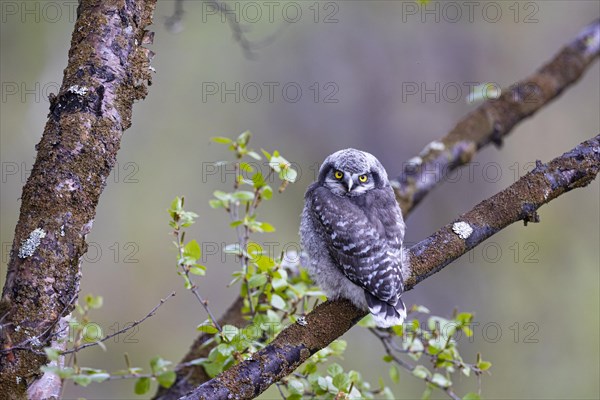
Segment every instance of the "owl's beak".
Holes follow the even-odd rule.
[[[353,182],[353,178],[352,176],[348,176],[348,179],[347,177],[346,182],[347,192],[350,192],[352,190]]]

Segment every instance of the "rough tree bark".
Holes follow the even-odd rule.
[[[131,125],[132,106],[134,101],[144,98],[147,92],[146,83],[151,80],[150,51],[141,46],[152,42],[152,34],[144,29],[151,23],[156,0],[82,0],[79,5],[69,53],[69,58],[59,93],[50,98],[50,111],[42,139],[36,147],[37,157],[30,176],[23,189],[20,216],[15,231],[5,284],[0,305],[1,328],[0,335],[0,397],[12,399],[25,398],[48,398],[59,393],[61,383],[45,375],[40,379],[40,369],[47,361],[42,349],[56,339],[63,316],[69,314],[78,296],[81,273],[80,260],[87,248],[85,238],[92,228],[97,204],[115,161],[123,131]]]
[[[392,181],[397,198],[405,216],[409,214],[431,190],[443,181],[443,172],[447,174],[471,161],[477,151],[491,143],[500,146],[504,137],[508,135],[516,125],[547,105],[561,93],[576,82],[600,53],[600,20],[597,20],[582,29],[572,41],[559,51],[557,55],[531,76],[514,84],[497,99],[487,101],[463,118],[449,133],[434,144],[430,144],[418,155],[404,164],[400,176]],[[168,389],[160,387],[154,400],[170,400],[177,399],[201,383],[206,382],[209,378],[202,366],[191,366],[178,371],[176,383]],[[245,324],[240,305],[243,300],[238,297],[219,321],[220,326],[228,324],[240,326]],[[181,363],[207,356],[213,346],[209,345],[201,346],[212,336],[201,334],[195,341]]]
[[[480,243],[514,222],[522,220],[526,223],[539,220],[536,213],[538,208],[570,190],[586,186],[595,179],[600,170],[600,134],[548,163],[537,162],[536,168],[511,186],[479,204],[453,222],[446,225],[429,237],[410,248],[412,274],[406,283],[406,290],[410,290],[418,283],[441,269]],[[253,399],[280,379],[290,374],[313,354],[325,347],[348,330],[367,314],[346,300],[326,301],[306,316],[306,325],[293,324],[282,331],[267,347],[253,354],[251,358],[231,368],[198,387],[182,399],[188,400],[203,399],[219,400],[232,399]]]

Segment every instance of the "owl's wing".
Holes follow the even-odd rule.
[[[337,265],[352,282],[365,289],[367,302],[370,308],[380,306],[385,308],[385,304],[378,304],[377,299],[394,307],[403,306],[399,298],[403,288],[401,271],[402,253],[401,248],[404,230],[399,209],[391,191],[391,200],[385,190],[372,190],[369,196],[363,195],[353,199],[336,196],[324,187],[316,187],[308,198],[314,218],[323,228],[330,255]]]

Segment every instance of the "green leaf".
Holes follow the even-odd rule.
[[[103,299],[102,296],[94,296],[91,294],[89,294],[85,296],[85,302],[88,308],[93,309],[97,309],[101,308],[103,303]]]
[[[431,382],[442,388],[446,388],[451,386],[452,382],[447,378],[445,376],[438,373],[434,373]]]
[[[245,147],[248,143],[252,135],[250,131],[248,130],[246,130],[239,135],[237,139],[238,144]]]
[[[392,381],[393,382],[397,384],[399,383],[400,377],[398,369],[396,366],[397,365],[391,365],[389,371],[389,375]]]
[[[206,267],[202,265],[196,264],[194,265],[192,265],[189,269],[190,273],[194,274],[195,275],[204,276],[206,272]]]
[[[278,278],[274,278],[271,283],[274,291],[279,291],[287,287],[288,285],[288,283],[286,279]]]
[[[271,298],[270,305],[277,309],[284,310],[285,310],[286,306],[286,304],[284,300],[277,294],[273,294]]]
[[[433,386],[431,385],[427,385],[421,397],[421,400],[429,400],[433,391]]]
[[[248,151],[247,155],[255,159],[256,160],[261,160],[262,158],[259,154],[254,151],[250,150],[252,151]]]
[[[348,375],[344,373],[339,373],[333,377],[333,382],[332,380],[333,385],[341,391],[346,391],[350,383],[350,379]]]
[[[260,225],[260,229],[261,228],[263,232],[271,232],[275,231],[275,227],[272,225],[266,222],[262,222]]]
[[[484,371],[489,369],[492,365],[492,363],[487,361],[481,361],[477,363],[477,366],[480,370]]]
[[[339,355],[343,354],[346,349],[347,345],[346,341],[341,339],[337,339],[332,342],[328,347],[332,350],[335,355]]]
[[[404,326],[402,325],[396,325],[391,328],[394,333],[399,337],[402,338],[404,333]]]
[[[255,274],[257,275],[253,275],[248,281],[249,288],[253,288],[257,287],[262,286],[267,283],[267,276],[263,274]]]
[[[223,325],[221,335],[227,342],[231,342],[235,337],[235,336],[239,334],[239,329],[236,327],[232,325]]]
[[[288,166],[282,170],[283,176],[283,180],[285,180],[291,183],[295,182],[297,178],[297,171]]]
[[[249,191],[237,191],[232,194],[232,197],[238,200],[243,201],[250,201],[254,199],[254,193]]]
[[[269,162],[271,160],[271,156],[266,150],[262,149],[261,150],[263,154]]]
[[[397,397],[396,397],[390,389],[391,388],[385,387],[383,390],[383,398],[385,398],[387,400],[396,400]]]
[[[253,172],[254,168],[249,164],[245,162],[240,162],[239,165],[240,170],[250,173]]]
[[[88,375],[92,382],[103,382],[109,379],[110,378],[110,374],[105,372],[96,372],[98,373],[93,373]]]
[[[202,364],[204,369],[208,375],[212,378],[213,378],[223,371],[223,364],[219,363],[211,362],[207,362]]]
[[[150,378],[146,377],[142,377],[137,380],[135,384],[134,389],[135,394],[142,395],[146,393],[150,390],[150,386],[151,382]]]
[[[168,388],[172,386],[176,379],[176,373],[173,371],[167,371],[157,376],[157,380],[160,385],[165,388]]]
[[[477,393],[471,392],[466,394],[465,395],[462,399],[465,400],[481,400],[481,398]]]
[[[162,371],[167,367],[172,364],[172,362],[164,359],[160,356],[156,356],[150,360],[150,366],[153,373],[156,374]]]
[[[306,376],[307,375],[311,374],[317,371],[317,365],[313,362],[307,362],[306,366],[304,368],[303,372]]]
[[[58,376],[62,379],[70,379],[73,375],[74,377],[74,368],[70,367],[61,368],[57,366],[51,366],[45,365],[40,367],[41,371],[44,372],[49,372],[54,374]]]
[[[267,271],[275,265],[275,261],[272,258],[265,255],[257,255],[256,258],[255,262],[258,267],[262,272],[266,272]]]
[[[221,200],[216,199],[212,199],[210,200],[209,201],[209,206],[214,209],[221,208],[225,207],[225,203]]]
[[[317,380],[318,385],[322,390],[327,391],[328,389],[328,383],[326,378],[321,376],[319,376]]]
[[[261,191],[261,195],[265,200],[269,200],[272,198],[273,192],[272,188],[268,185],[264,185],[266,186],[263,186]]]
[[[474,316],[472,313],[462,312],[456,316],[455,320],[465,324],[471,322]]]
[[[209,334],[214,334],[218,332],[217,328],[215,327],[211,321],[207,320],[201,324],[197,326],[196,330]]]
[[[430,311],[427,307],[420,305],[416,305],[416,304],[412,306],[410,311],[412,312],[416,312],[420,313],[429,314],[430,312]]]
[[[233,254],[240,255],[242,254],[239,243],[235,243],[227,245],[226,245],[224,249],[223,250],[224,253],[229,254]]]
[[[465,367],[461,368],[461,372],[466,376],[468,377],[470,376],[471,368],[468,366],[463,366]]]
[[[169,211],[173,217],[173,213],[176,213],[181,210],[183,202],[181,198],[179,197],[175,197],[175,199],[171,202],[170,206]]]
[[[288,380],[288,384],[287,387],[290,393],[293,394],[302,395],[304,392],[304,384],[300,381],[296,379],[292,378]]]
[[[473,331],[470,327],[466,326],[462,326],[461,330],[464,332],[467,337],[472,337],[473,335]]]
[[[92,381],[92,380],[88,375],[78,374],[79,375],[74,375],[72,378],[75,383],[81,386],[85,387],[89,385]]]
[[[343,369],[340,365],[336,363],[332,363],[332,364],[328,366],[327,370],[328,374],[332,376],[332,377],[337,375],[343,373]]]
[[[51,347],[48,347],[44,348],[44,352],[45,352],[48,359],[48,360],[53,361],[54,361],[58,360],[60,355],[60,351]]]
[[[211,141],[222,144],[230,144],[233,142],[232,139],[225,137],[210,137]]]
[[[197,260],[201,257],[201,250],[200,246],[196,240],[191,241],[185,245],[184,250],[184,257],[188,257],[192,259]]]
[[[221,191],[217,191],[219,190],[215,191],[214,190],[213,194],[216,198],[225,202],[229,201],[231,197],[232,196],[228,193]]]
[[[387,354],[384,356],[383,357],[383,361],[387,363],[389,363],[393,361],[393,357],[391,355]]]
[[[431,374],[429,370],[425,367],[421,365],[416,365],[412,372],[414,376],[420,379],[424,379],[430,376],[431,376]]]

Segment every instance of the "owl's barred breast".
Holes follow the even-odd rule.
[[[345,298],[349,300],[358,307],[365,310],[368,308],[365,297],[364,289],[358,286],[349,280],[331,257],[324,236],[326,234],[320,224],[316,222],[309,207],[305,206],[303,210],[300,231],[303,250],[309,255],[309,264],[306,266],[311,276],[329,299],[333,300],[341,298]]]

